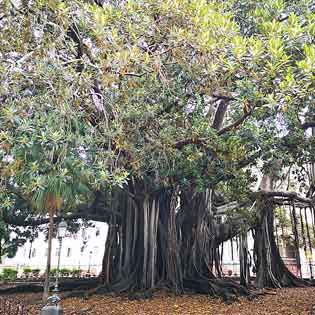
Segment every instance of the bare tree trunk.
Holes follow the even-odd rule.
[[[43,299],[43,302],[46,302],[47,299],[49,294],[49,280],[51,265],[51,257],[52,241],[54,224],[53,211],[50,211],[49,214],[49,221],[48,240],[48,244],[47,261],[45,274],[44,291],[42,299]]]
[[[246,287],[248,287],[250,280],[249,270],[248,259],[248,248],[247,233],[247,229],[245,224],[244,223],[244,228],[240,234],[240,244],[239,248],[240,266],[240,284]]]
[[[290,272],[284,263],[281,257],[275,240],[274,229],[274,216],[272,200],[262,199],[257,202],[259,214],[259,221],[255,228],[254,253],[255,251],[257,273],[256,280],[256,286],[260,288],[267,287],[273,287],[277,288],[286,287],[302,286],[306,285],[306,282],[298,278]]]
[[[313,279],[313,275],[312,260],[313,255],[312,246],[311,238],[310,233],[308,221],[307,210],[306,206],[304,209],[305,219],[305,223],[307,234],[308,244],[310,256],[308,259],[309,259],[310,275],[311,279]]]
[[[294,202],[292,202],[291,221],[291,222],[293,229],[294,239],[294,243],[296,254],[297,267],[299,272],[300,278],[302,278],[301,262],[300,253],[299,248],[300,250],[300,245],[299,236],[297,228],[298,222],[297,223],[296,211],[295,207]]]
[[[2,239],[0,239],[0,264],[2,264]]]

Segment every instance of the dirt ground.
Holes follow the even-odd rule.
[[[230,304],[226,304],[219,299],[212,299],[206,296],[195,295],[173,296],[163,292],[156,293],[152,299],[137,301],[132,301],[127,298],[103,296],[94,296],[88,299],[74,298],[65,299],[62,303],[65,315],[165,315],[190,315],[194,314],[203,315],[261,315],[265,314],[298,315],[315,315],[315,307],[314,308],[314,313],[311,312],[312,305],[315,305],[315,288],[296,288],[294,289],[283,289],[275,291],[276,294],[259,296],[259,297],[251,301],[247,299],[241,299],[237,302]],[[14,297],[23,301],[29,305],[29,315],[39,315],[42,306],[40,302],[40,295],[19,295]]]

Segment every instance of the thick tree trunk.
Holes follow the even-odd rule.
[[[143,182],[134,184],[128,194],[122,191],[117,194],[114,199],[119,201],[119,205],[113,205],[113,209],[120,212],[121,216],[119,220],[113,218],[110,224],[103,262],[102,281],[103,285],[97,292],[110,290],[118,293],[139,291],[147,292],[157,287],[167,287],[177,293],[182,293],[187,290],[229,298],[233,295],[244,294],[249,294],[248,290],[236,283],[229,281],[215,279],[213,271],[215,266],[217,275],[221,277],[221,262],[219,250],[219,246],[226,237],[231,234],[226,232],[226,224],[217,225],[212,210],[212,193],[210,189],[205,193],[188,194],[181,193],[182,208],[177,210],[178,202],[178,192],[174,190],[163,190],[150,192]]]
[[[128,291],[150,290],[155,288],[158,283],[170,282],[175,286],[181,287],[181,278],[178,266],[178,257],[176,252],[177,246],[175,224],[175,209],[176,203],[173,202],[172,211],[171,210],[171,193],[164,191],[143,194],[147,189],[138,186],[133,188],[141,198],[133,199],[128,194],[121,192],[116,197],[119,201],[119,210],[121,214],[121,220],[114,225],[110,224],[103,262],[102,280],[107,287],[117,292]],[[171,274],[168,270],[172,270],[172,276]]]
[[[257,205],[259,213],[259,219],[255,229],[254,249],[256,268],[257,272],[256,279],[256,285],[258,288],[271,287],[277,288],[295,286],[301,286],[306,285],[304,281],[298,278],[290,272],[283,262],[276,244],[274,232],[274,217],[272,201],[267,199],[258,201]]]
[[[216,219],[212,210],[212,193],[210,189],[203,193],[192,193],[182,194],[182,203],[181,210],[178,214],[178,224],[180,227],[181,258],[184,277],[184,289],[188,290],[192,290],[198,293],[209,294],[215,296],[219,296],[227,300],[239,295],[250,295],[249,291],[244,287],[232,281],[224,279],[215,279],[214,270],[219,278],[221,277],[221,262],[219,250],[219,246],[228,234],[231,236],[234,234],[226,231],[226,224],[216,223]]]

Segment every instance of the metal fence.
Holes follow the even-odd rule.
[[[25,305],[21,303],[14,299],[1,297],[0,300],[0,315],[28,315],[27,309]]]

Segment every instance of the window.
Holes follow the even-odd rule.
[[[94,254],[96,254],[97,256],[98,252],[98,246],[95,246],[93,249]]]
[[[67,248],[67,257],[71,257],[71,248]]]
[[[87,234],[85,229],[83,229],[82,232],[82,239],[85,240],[87,239]]]
[[[99,236],[100,234],[100,229],[98,227],[96,231],[96,236]]]
[[[36,250],[37,249],[33,248],[32,253],[32,255],[31,255],[33,258],[36,257]]]
[[[292,258],[296,258],[296,250],[294,246],[292,245],[287,245],[284,250],[284,257],[294,259]]]

